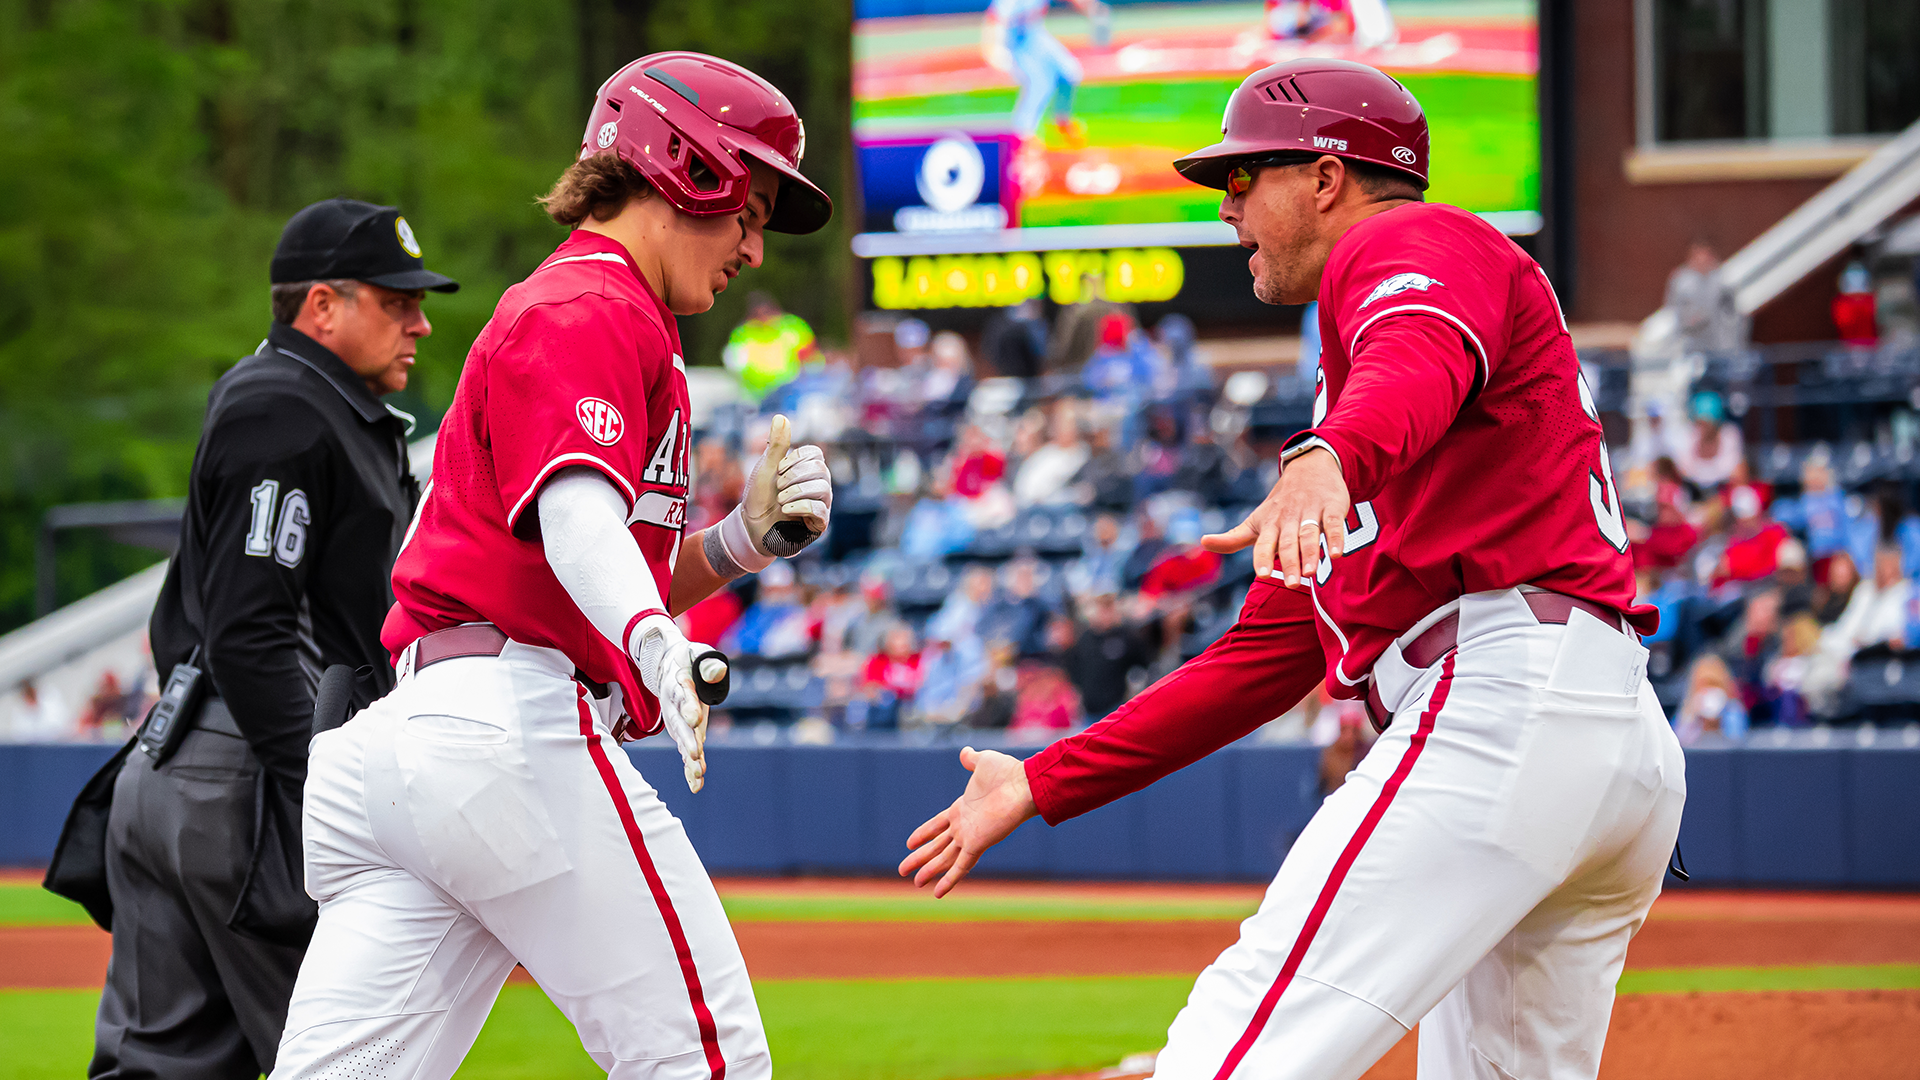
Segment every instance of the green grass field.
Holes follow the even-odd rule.
[[[756,987],[776,1064],[786,1080],[968,1080],[1104,1067],[1133,1052],[1156,1048],[1191,986],[1189,977],[854,980],[767,980]],[[566,1021],[534,986],[508,985],[460,1075],[468,1080],[589,1079],[603,1075],[583,1053]],[[89,1053],[96,992],[84,990],[30,991],[0,991],[0,1080],[53,1080],[77,1075]],[[1619,985],[1622,993],[1661,993],[1920,988],[1920,965],[1880,965],[1863,967],[1717,968],[1628,972]]]
[[[1252,914],[1258,904],[1250,900],[1104,898],[1096,894],[1074,896],[969,894],[963,891],[938,902],[927,892],[903,891],[897,896],[820,895],[729,895],[722,899],[730,918],[736,921],[959,921],[1061,919],[1123,920],[1198,919],[1242,919]],[[82,908],[29,883],[0,883],[0,926],[81,924],[89,921]]]

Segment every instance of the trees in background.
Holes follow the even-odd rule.
[[[412,387],[398,404],[433,424],[450,400],[465,352],[504,288],[525,275],[562,235],[533,202],[574,156],[592,92],[619,64],[651,50],[689,47],[750,65],[788,92],[808,122],[808,171],[840,201],[848,171],[848,6],[843,0],[737,0],[723,7],[673,0],[575,0],[571,5],[479,0],[0,0],[0,631],[31,617],[34,535],[46,506],[77,500],[181,496],[211,381],[265,334],[269,254],[287,215],[314,200],[341,195],[403,206],[433,266],[462,280],[462,292],[427,302],[436,333],[423,344]],[[845,337],[850,266],[842,220],[814,237],[769,236],[770,266],[743,279],[710,314],[682,322],[690,361],[711,364],[743,307],[745,286],[769,289],[831,338]],[[61,600],[83,595],[153,560],[153,554],[78,535],[62,543]]]

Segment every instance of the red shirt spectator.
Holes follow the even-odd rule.
[[[1186,592],[1205,587],[1218,579],[1221,565],[1221,556],[1198,547],[1173,551],[1159,559],[1148,572],[1142,583],[1141,592],[1148,597],[1158,597],[1165,594]]]
[[[705,642],[719,641],[741,616],[744,606],[737,593],[730,589],[722,588],[688,609],[679,619],[683,631],[691,640]]]

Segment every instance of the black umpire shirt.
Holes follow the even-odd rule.
[[[293,793],[303,787],[317,678],[329,664],[371,665],[375,676],[357,683],[354,706],[361,707],[392,688],[392,669],[378,637],[393,596],[389,576],[419,494],[405,454],[409,419],[387,408],[340,358],[299,331],[276,321],[256,354],[245,358],[215,383],[194,461],[179,550],[169,568],[149,629],[161,684],[200,645],[201,665],[262,764]]]

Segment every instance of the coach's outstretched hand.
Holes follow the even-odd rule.
[[[1351,505],[1348,490],[1337,459],[1326,449],[1314,448],[1286,462],[1279,479],[1264,501],[1239,525],[1225,533],[1206,535],[1200,542],[1207,550],[1226,555],[1252,545],[1255,573],[1260,578],[1278,575],[1286,587],[1305,590],[1314,582],[1321,560],[1323,532],[1329,558],[1344,555],[1346,540],[1346,516]]]
[[[907,841],[912,853],[899,865],[899,873],[921,887],[939,876],[934,892],[936,899],[947,894],[969,873],[984,852],[1038,812],[1021,761],[1003,753],[965,747],[960,754],[961,764],[973,774],[963,794],[946,809],[916,829]]]

